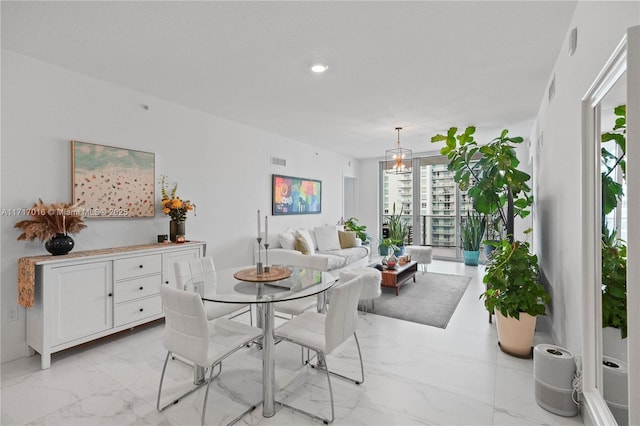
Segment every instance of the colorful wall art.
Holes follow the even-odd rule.
[[[317,180],[278,175],[274,174],[272,177],[272,215],[279,215],[306,214],[316,214],[321,212],[321,189],[322,185],[321,181]]]
[[[90,218],[121,217],[133,218],[138,217],[153,217],[155,213],[155,157],[154,153],[145,152],[77,141],[71,141],[72,171],[72,191],[73,203],[80,205],[86,217]]]

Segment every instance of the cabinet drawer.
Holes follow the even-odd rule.
[[[146,298],[115,305],[114,316],[114,322],[116,327],[152,316],[162,313],[162,304],[160,296],[157,295]]]
[[[118,259],[114,260],[114,274],[115,280],[127,279],[147,275],[154,274],[162,272],[162,254],[152,254],[154,255],[149,255]]]
[[[114,296],[115,303],[119,303],[156,294],[158,294],[162,279],[160,274],[137,278],[125,281],[120,281],[115,284],[115,292]]]

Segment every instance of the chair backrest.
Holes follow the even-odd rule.
[[[174,263],[174,267],[176,278],[176,284],[178,289],[197,292],[204,296],[205,289],[210,290],[214,290],[216,286],[217,281],[214,262],[212,257],[208,256],[200,258],[184,261],[179,261]]]
[[[334,287],[325,320],[325,348],[328,354],[356,331],[358,319],[357,308],[360,295],[362,288],[362,280],[359,276]]]
[[[183,291],[163,284],[160,289],[161,298],[164,306],[165,324],[163,345],[166,349],[199,365],[206,363],[209,345],[209,334],[208,323],[200,294],[193,292]]]

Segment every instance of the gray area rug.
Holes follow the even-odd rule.
[[[415,276],[417,281],[409,280],[400,287],[399,295],[395,297],[395,289],[382,287],[382,295],[375,300],[373,309],[368,304],[368,312],[375,314],[423,324],[445,329],[449,321],[469,284],[471,277],[465,276],[431,273],[424,273],[418,272]]]

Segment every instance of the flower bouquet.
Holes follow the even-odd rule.
[[[178,185],[176,182],[170,190],[167,189],[167,178],[164,174],[161,179],[162,210],[164,214],[170,216],[171,220],[170,229],[170,237],[171,241],[175,242],[178,235],[185,235],[185,229],[184,222],[186,221],[188,211],[194,210],[194,214],[196,205],[189,200],[184,200],[176,195]]]

